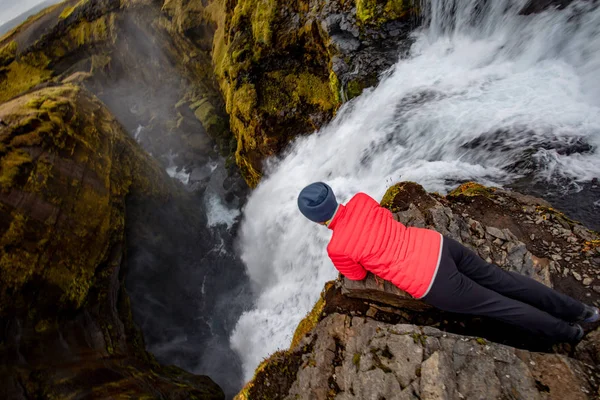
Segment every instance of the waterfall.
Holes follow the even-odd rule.
[[[296,206],[297,193],[307,184],[321,180],[330,184],[342,203],[361,190],[378,199],[392,183],[402,180],[416,181],[431,191],[445,192],[460,182],[472,179],[488,185],[505,185],[522,178],[555,186],[556,190],[600,176],[600,78],[600,8],[592,2],[576,1],[563,11],[551,10],[536,15],[524,16],[518,14],[527,1],[430,0],[422,3],[426,24],[414,33],[414,43],[409,54],[385,74],[379,85],[344,106],[330,124],[314,134],[297,139],[279,159],[269,159],[264,179],[252,194],[245,208],[241,228],[240,246],[256,298],[253,308],[240,317],[230,342],[243,360],[245,378],[249,380],[259,362],[275,350],[289,346],[295,327],[314,304],[325,282],[338,275],[326,253],[326,245],[331,233],[326,229],[303,218]]]

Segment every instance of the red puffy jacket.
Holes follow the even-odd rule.
[[[333,231],[333,235],[327,248],[329,256],[335,266],[343,275],[352,280],[363,280],[369,271],[388,281],[417,298],[421,298],[427,294],[432,284],[439,265],[443,238],[440,233],[427,229],[408,227],[394,220],[392,213],[378,204],[374,199],[363,193],[357,193],[345,206],[341,204],[329,226]]]

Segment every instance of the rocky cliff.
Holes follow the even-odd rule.
[[[266,157],[279,154],[292,139],[300,134],[310,133],[329,121],[344,100],[359,95],[364,88],[374,85],[382,72],[396,61],[401,50],[408,42],[408,35],[417,22],[418,9],[412,1],[375,1],[367,0],[322,2],[318,1],[277,2],[270,0],[251,0],[229,1],[216,0],[205,9],[217,26],[212,54],[215,70],[231,121],[231,129],[237,140],[236,161],[247,182],[253,187],[258,183],[262,170],[262,163]]]
[[[88,0],[84,1],[70,0],[52,7],[33,17],[0,39],[0,103],[41,84],[65,81],[82,85],[98,96],[132,135],[139,128],[137,139],[145,149],[166,164],[174,157],[177,165],[191,169],[213,155],[213,139],[223,154],[230,153],[231,137],[223,102],[213,73],[210,52],[212,37],[211,25],[206,24],[195,30],[186,29],[181,19],[194,19],[189,10],[173,10],[168,1],[164,5],[153,1]]]
[[[195,240],[196,252],[211,253],[210,237],[195,228],[206,225],[193,200],[163,174],[164,166],[192,170],[221,155],[230,156],[228,186],[244,190],[232,167],[235,160],[248,185],[256,185],[261,177],[264,158],[279,154],[296,135],[309,133],[329,121],[342,104],[373,84],[410,44],[410,31],[421,23],[420,2],[388,0],[318,1],[226,0],[68,0],[42,11],[0,39],[0,372],[0,393],[6,398],[110,398],[126,395],[137,398],[223,398],[223,392],[208,378],[161,366],[144,349],[144,341],[133,322],[124,280],[138,260],[142,277],[135,281],[155,288],[173,269],[144,271],[145,257],[152,257],[173,268],[175,258],[186,261],[199,258],[179,238]],[[341,281],[328,285],[315,309],[299,327],[290,351],[279,353],[262,365],[243,395],[251,398],[302,397],[374,397],[400,393],[408,398],[483,397],[481,384],[471,371],[480,368],[497,398],[585,398],[597,393],[598,331],[592,332],[577,349],[550,349],[535,339],[489,321],[442,314],[415,301],[386,283],[382,289],[370,278],[362,283]],[[428,194],[415,185],[397,185],[383,201],[405,223],[436,228],[474,248],[483,256],[589,302],[599,301],[598,236],[538,200],[470,185],[445,198]],[[236,287],[230,284],[244,269],[216,254],[209,277],[222,280],[209,288],[201,312],[233,308],[215,296]],[[185,331],[205,339],[214,328],[209,321],[194,321]],[[221,371],[237,378],[240,366],[227,360],[229,350],[213,345],[209,350],[232,366]],[[569,2],[532,0],[522,11],[525,15]],[[144,310],[167,324],[176,318],[170,310],[157,311],[146,301]],[[181,298],[192,297],[171,280],[171,291]],[[158,243],[169,243],[170,251],[160,253]]]
[[[145,351],[143,340],[132,320],[128,296],[122,285],[124,275],[126,200],[133,197],[168,205],[172,198],[185,195],[154,161],[129,138],[121,126],[97,99],[76,86],[64,85],[42,89],[0,105],[0,152],[1,158],[0,235],[0,369],[2,398],[15,399],[40,398],[110,398],[127,395],[138,398],[223,398],[222,390],[207,377],[192,375],[175,367],[162,367]]]
[[[376,83],[380,73],[392,65],[409,42],[408,35],[418,21],[417,7],[411,2],[392,1],[318,2],[195,1],[169,0],[163,2],[119,0],[70,0],[47,9],[0,39],[0,101],[4,101],[45,82],[71,81],[82,84],[101,98],[131,133],[141,126],[144,131],[142,145],[155,156],[167,157],[166,148],[178,156],[178,165],[191,169],[211,155],[212,146],[206,135],[215,140],[223,154],[232,154],[246,181],[253,186],[259,182],[264,158],[280,153],[295,136],[312,132],[330,120],[344,100],[357,96],[363,89]]]
[[[554,346],[517,329],[491,320],[439,312],[396,288],[388,282],[377,283],[370,274],[366,280],[358,282],[342,278],[327,284],[315,309],[299,324],[289,350],[276,353],[258,367],[255,377],[236,398],[241,399],[285,398],[290,399],[475,399],[594,399],[599,395],[600,332],[598,325],[586,327],[587,337],[576,347]],[[474,184],[463,185],[445,197],[427,193],[418,184],[402,183],[391,187],[381,204],[392,210],[399,221],[408,225],[432,228],[467,245],[485,259],[507,269],[524,274],[588,303],[599,304],[600,290],[598,235],[554,210],[542,200],[499,189],[487,188]]]

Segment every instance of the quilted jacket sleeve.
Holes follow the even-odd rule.
[[[337,270],[350,280],[362,280],[367,276],[367,271],[358,263],[354,261],[349,257],[345,255],[337,254],[333,254],[329,251],[329,256]]]

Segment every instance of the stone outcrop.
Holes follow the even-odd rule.
[[[483,339],[446,333],[435,328],[401,324],[386,324],[366,318],[334,314],[323,319],[313,333],[312,351],[303,354],[294,382],[285,399],[333,398],[340,399],[404,399],[408,400],[459,399],[586,399],[591,398],[594,391],[588,380],[590,369],[584,362],[570,358],[564,355],[535,353],[489,342]]]
[[[214,1],[205,9],[217,25],[213,50],[215,70],[231,121],[231,128],[237,140],[236,161],[248,183],[252,186],[257,184],[261,176],[262,162],[266,157],[277,154],[297,135],[310,133],[329,121],[344,99],[356,96],[365,88],[376,83],[380,73],[396,61],[402,45],[416,22],[416,8],[412,1],[377,1],[367,0],[322,2],[316,1],[278,2],[271,0],[241,0],[224,2]]]
[[[390,284],[370,275],[360,283],[342,278],[327,284],[316,307],[299,325],[289,350],[274,354],[257,369],[255,377],[239,395],[237,399],[270,398],[305,399],[315,398],[358,399],[500,399],[511,398],[534,399],[593,399],[599,395],[600,333],[599,324],[585,327],[588,334],[575,348],[554,346],[517,329],[489,319],[444,313],[426,305]],[[464,184],[445,197],[428,193],[419,185],[406,182],[391,187],[381,202],[404,224],[435,229],[465,244],[485,259],[507,269],[524,274],[588,303],[600,304],[593,286],[599,277],[598,235],[553,209],[543,200],[496,188],[488,188],[472,183]]]
[[[65,81],[83,86],[99,97],[142,146],[168,167],[170,163],[190,169],[207,161],[208,157],[215,157],[214,144],[225,156],[230,153],[234,144],[228,128],[228,119],[213,71],[210,52],[214,28],[207,22],[198,28],[188,26],[195,14],[189,9],[178,9],[171,7],[171,2],[139,1],[117,0],[70,0],[48,8],[4,36],[0,41],[0,103],[40,85]]]
[[[124,277],[126,198],[139,197],[167,206],[173,197],[185,197],[184,192],[165,173],[127,134],[99,100],[76,86],[64,85],[42,89],[0,105],[0,228],[0,378],[0,397],[14,399],[41,398],[112,398],[119,396],[166,398],[224,398],[221,389],[207,377],[193,375],[175,367],[161,367],[145,350],[142,337],[132,320],[128,296],[122,285]]]

